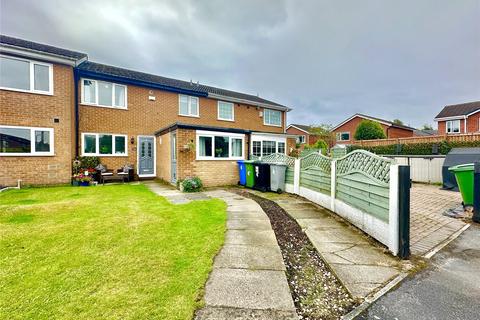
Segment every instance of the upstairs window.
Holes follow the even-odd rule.
[[[349,141],[350,139],[350,132],[339,132],[337,133],[336,134],[336,140],[339,141]]]
[[[276,126],[281,126],[282,123],[281,118],[281,112],[277,110],[268,109],[264,109],[264,116],[263,114],[264,119],[264,123],[265,125]]]
[[[82,79],[82,104],[95,105],[95,106],[116,108],[121,109],[127,109],[127,87],[123,85],[103,81],[87,79]]]
[[[233,103],[218,101],[218,120],[233,121],[234,121],[234,107]]]
[[[39,155],[37,156],[53,155],[53,128],[47,128],[25,127],[9,126],[0,126],[0,155],[5,156],[18,156]]]
[[[186,116],[195,117],[199,117],[199,101],[198,97],[195,97],[183,95],[179,95],[179,115]]]
[[[446,121],[446,133],[460,133],[460,120],[449,120],[451,121]]]
[[[4,56],[0,56],[0,89],[5,89],[17,91],[47,94],[53,94],[53,68],[51,64]]]

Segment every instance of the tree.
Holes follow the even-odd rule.
[[[422,130],[433,130],[433,127],[429,124],[425,124],[419,129]]]
[[[305,146],[304,149],[310,149],[321,150],[322,152],[322,154],[326,154],[327,149],[328,151],[328,146],[327,142],[321,139],[318,139],[314,144],[308,145]]]
[[[402,121],[399,119],[394,119],[392,122],[395,124],[400,125],[404,125],[403,121]]]
[[[334,136],[331,131],[333,127],[333,125],[329,124],[318,124],[316,125],[310,125],[310,134],[316,135],[327,143],[327,145],[333,145],[335,141]]]
[[[362,140],[381,139],[385,139],[386,137],[385,133],[381,125],[377,122],[369,120],[362,120],[358,127],[357,128],[354,136],[356,140]]]

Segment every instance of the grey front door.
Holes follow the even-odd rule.
[[[154,164],[155,166],[154,159],[155,155],[154,154],[154,137],[138,137],[138,158],[139,156],[138,163],[138,173],[140,176],[145,175],[154,175]]]
[[[176,143],[177,145],[176,137],[176,133],[172,133],[171,136],[171,182],[175,184],[177,181],[177,156]]]

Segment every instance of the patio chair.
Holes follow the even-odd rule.
[[[117,175],[122,177],[124,182],[129,182],[133,181],[135,177],[134,174],[134,170],[133,166],[129,165],[125,165],[125,166],[119,169],[117,169]]]

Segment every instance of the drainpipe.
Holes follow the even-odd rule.
[[[75,66],[74,69],[74,105],[75,119],[74,123],[75,129],[75,157],[77,158],[79,155],[79,114],[78,95],[78,91],[79,77],[78,70]]]

